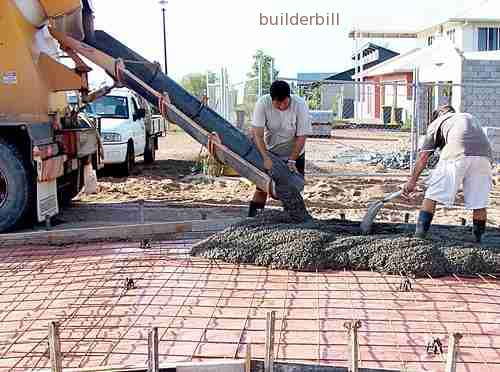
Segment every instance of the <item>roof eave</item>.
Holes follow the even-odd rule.
[[[478,23],[500,23],[500,18],[490,18],[492,19],[484,18],[453,18],[448,21],[450,22],[459,22],[463,23],[467,22]]]
[[[375,73],[364,74],[362,73],[355,76],[353,77],[358,79],[361,78],[374,77],[379,76],[383,76],[395,74],[411,73],[415,70],[407,68],[409,69],[396,69],[390,72],[380,73],[379,74]]]
[[[419,35],[424,33],[431,32],[444,26],[451,23],[464,23],[465,21],[461,19],[457,18],[452,18],[438,24],[433,25],[421,30],[416,33],[419,34]]]
[[[364,71],[357,75],[360,75],[364,73],[371,73],[371,71],[376,72],[377,70],[393,63],[396,61],[406,57],[421,50],[421,48],[414,48],[406,53],[398,55],[394,57],[388,59]],[[364,75],[367,76],[375,76],[379,75],[375,73],[372,75]]]

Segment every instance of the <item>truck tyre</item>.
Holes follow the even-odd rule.
[[[134,146],[133,142],[129,142],[128,145],[127,149],[126,160],[121,166],[121,171],[122,175],[126,177],[130,176],[131,172],[133,169],[135,165],[135,153]]]
[[[151,164],[155,162],[156,158],[156,151],[155,140],[154,138],[148,137],[146,141],[146,145],[144,155],[144,162],[147,164]]]
[[[27,216],[31,205],[34,192],[33,187],[33,182],[30,176],[30,173],[23,162],[21,156],[16,147],[0,139],[0,232],[7,231],[19,226]]]

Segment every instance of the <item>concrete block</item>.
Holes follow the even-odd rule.
[[[494,93],[494,89],[486,87],[480,87],[474,92],[480,94],[484,95],[488,95]]]
[[[311,137],[330,137],[332,128],[331,124],[327,123],[328,124],[324,124],[312,123],[313,133]]]
[[[463,72],[465,73],[472,72],[473,70],[473,65],[469,63],[466,61],[463,65]]]
[[[487,79],[491,78],[491,72],[485,71],[481,71],[476,73],[476,77],[480,79]]]

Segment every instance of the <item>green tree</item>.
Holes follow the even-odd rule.
[[[273,57],[265,53],[262,49],[258,49],[254,55],[251,69],[249,73],[247,73],[247,82],[245,83],[244,102],[243,108],[245,111],[248,118],[251,118],[255,104],[258,98],[259,90],[259,71],[261,72],[262,86],[262,94],[268,94],[272,83],[278,76],[280,72],[276,69],[276,65]]]
[[[321,106],[321,86],[317,85],[316,86],[310,87],[307,89],[303,89],[301,93],[301,94],[305,99],[308,105],[309,109],[314,110],[319,110]]]
[[[184,76],[181,81],[181,86],[189,92],[196,97],[200,99],[206,94],[207,80],[207,75],[203,73],[191,73]]]

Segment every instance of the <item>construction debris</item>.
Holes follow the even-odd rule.
[[[303,271],[310,271],[331,269],[364,270],[371,270],[383,273],[421,277],[430,275],[434,277],[458,274],[494,273],[500,271],[500,247],[496,245],[490,247],[484,246],[479,247],[473,243],[469,229],[458,227],[441,228],[437,226],[433,226],[433,238],[426,240],[418,239],[413,236],[407,225],[382,224],[374,226],[374,235],[363,236],[358,223],[338,220],[311,220],[301,223],[290,222],[290,218],[286,214],[273,211],[262,214],[258,220],[248,220],[234,225],[196,245],[192,251],[193,255],[235,263],[254,264],[279,269],[289,269]]]
[[[390,169],[397,169],[406,170],[410,169],[410,162],[411,156],[409,151],[404,152],[384,154],[378,154],[374,155],[370,163],[371,165],[375,165],[382,164],[385,168]]]
[[[403,277],[399,288],[399,291],[405,292],[409,292],[413,290],[411,278],[407,277]]]
[[[134,289],[136,289],[136,287],[135,283],[133,279],[127,277],[125,280],[124,287],[124,288],[126,291]]]
[[[335,156],[335,162],[345,164],[362,163],[374,166],[379,166],[383,169],[402,170],[410,170],[411,154],[409,150],[396,152],[384,153],[364,151],[360,149],[355,150],[350,150],[342,153]],[[428,168],[434,168],[439,160],[439,154],[433,154],[428,161]]]
[[[443,345],[439,337],[435,337],[427,343],[426,350],[428,354],[435,354],[433,355],[443,354]]]

